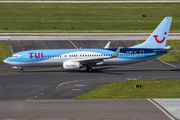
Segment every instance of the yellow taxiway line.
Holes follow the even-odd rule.
[[[71,40],[70,38],[69,40],[73,46],[77,49],[79,48],[71,41]]]

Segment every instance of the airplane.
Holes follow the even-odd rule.
[[[166,46],[166,44],[169,31],[171,25],[172,17],[165,17],[163,20],[148,38],[146,41],[138,45],[133,46],[128,48],[124,48],[120,46],[117,48],[109,48],[110,44],[110,41],[104,48],[90,49],[51,49],[31,50],[23,51],[12,54],[12,56],[5,59],[3,62],[13,66],[13,68],[20,69],[20,73],[21,72],[25,71],[22,69],[25,67],[34,67],[39,66],[43,67],[50,66],[55,66],[62,67],[64,71],[73,70],[79,70],[84,67],[86,67],[86,70],[90,72],[93,71],[92,67],[95,66],[116,65],[122,65],[135,63],[143,61],[149,59],[155,58],[159,56],[163,55],[167,53],[171,46],[164,47]]]

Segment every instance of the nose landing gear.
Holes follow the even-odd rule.
[[[22,74],[24,71],[22,67],[14,66],[11,68],[15,69],[19,69]]]

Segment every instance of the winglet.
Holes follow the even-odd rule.
[[[110,44],[110,42],[108,42],[104,48],[107,49],[105,48],[109,48]]]
[[[121,45],[116,51],[111,58],[116,58],[118,55],[120,51],[121,47]]]

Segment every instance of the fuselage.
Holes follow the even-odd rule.
[[[38,50],[32,50],[19,52],[14,54],[10,57],[4,60],[5,63],[15,66],[22,67],[44,66],[62,66],[64,62],[70,61],[73,62],[78,62],[82,64],[86,64],[87,63],[83,61],[88,61],[88,63],[91,63],[91,59],[92,60],[104,59],[95,63],[94,65],[92,61],[92,66],[95,65],[116,65],[129,64],[142,61],[148,59],[156,57],[167,53],[167,51],[161,52],[152,52],[155,50],[160,50],[158,49],[130,48],[121,48],[120,52],[116,58],[110,58],[115,52],[118,48],[109,48],[107,49],[58,49]]]

